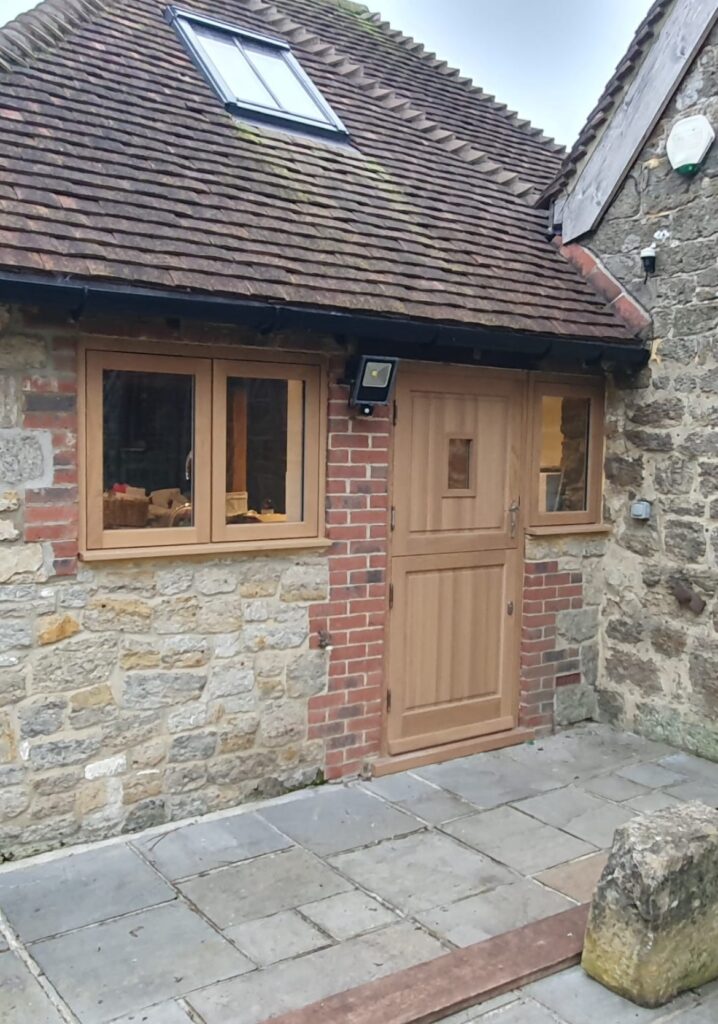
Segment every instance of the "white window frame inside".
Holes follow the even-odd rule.
[[[223,101],[226,109],[235,114],[290,127],[300,127],[316,133],[333,136],[349,136],[346,127],[329,105],[294,56],[289,45],[284,40],[260,35],[236,26],[171,6],[166,11],[167,20],[174,26],[196,64]],[[245,59],[261,85],[275,101],[276,106],[266,106],[236,95],[223,78],[197,33],[196,28],[208,29],[226,36],[238,49],[240,59]],[[295,113],[281,106],[269,83],[245,48],[244,43],[256,44],[279,55],[296,79],[299,86],[304,89],[322,116],[315,118]]]

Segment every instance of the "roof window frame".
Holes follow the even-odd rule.
[[[196,65],[224,103],[225,108],[234,115],[284,127],[305,129],[307,132],[333,138],[349,138],[348,130],[293,54],[290,44],[278,37],[264,35],[171,4],[166,10],[166,19],[175,29]],[[275,99],[277,107],[268,107],[239,98],[229,87],[219,71],[207,56],[194,27],[213,30],[230,37],[266,91]],[[243,42],[253,43],[281,53],[284,61],[316,106],[324,116],[325,120],[317,120],[282,109],[272,87],[243,46]]]

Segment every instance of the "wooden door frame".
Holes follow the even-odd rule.
[[[512,709],[517,722],[520,698],[520,650],[522,631],[522,599],[527,506],[528,467],[531,449],[531,425],[529,417],[530,373],[525,370],[508,370],[449,363],[432,363],[411,360],[400,362],[398,369],[399,376],[405,370],[418,370],[439,375],[451,371],[466,374],[479,374],[488,379],[501,379],[521,382],[520,439],[518,475],[521,491],[521,500],[517,523],[518,553],[516,560],[516,591],[517,597],[515,613],[517,617],[516,640],[511,656],[515,677],[515,688],[512,697]],[[389,676],[392,638],[390,596],[392,584],[392,563],[394,543],[393,533],[390,524],[387,547],[387,587],[383,677],[382,720],[380,747],[380,757],[389,761],[405,755],[390,755],[388,748],[388,718],[387,695],[390,683]],[[390,510],[394,507],[396,467],[396,428],[397,418],[395,415],[390,442],[391,451],[388,489]],[[401,408],[398,408],[398,416],[402,415]]]

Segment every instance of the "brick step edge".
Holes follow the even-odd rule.
[[[271,1018],[271,1024],[430,1024],[465,1009],[471,1008],[494,997],[577,964],[580,960],[590,904],[585,904],[343,992],[278,1017]]]

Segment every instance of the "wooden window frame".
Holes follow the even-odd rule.
[[[127,344],[115,339],[88,339],[79,345],[80,558],[87,561],[215,553],[328,547],[321,511],[324,503],[326,444],[326,359],[301,353],[269,352],[218,346],[203,351],[199,345]],[[206,497],[194,500],[194,525],[181,527],[105,530],[103,526],[103,371],[107,369],[193,375],[195,380],[194,439],[194,494]],[[226,525],[226,376],[304,381],[304,422],[302,456],[303,513],[301,521],[234,525]]]
[[[294,539],[318,536],[319,482],[318,460],[306,457],[308,452],[318,452],[320,446],[319,431],[320,376],[318,367],[286,363],[276,364],[236,360],[215,360],[213,369],[212,538],[219,541],[260,540],[280,537]],[[227,379],[232,378],[274,379],[304,382],[302,468],[303,514],[300,520],[283,523],[227,524],[225,520],[227,403]],[[293,441],[288,428],[288,442]],[[294,473],[295,488],[297,481]]]
[[[602,502],[605,388],[603,381],[581,380],[568,381],[559,378],[541,377],[530,380],[529,419],[530,432],[529,445],[530,456],[528,490],[529,501],[528,527],[563,527],[593,525],[600,525],[602,521]],[[586,398],[590,400],[586,479],[587,489],[586,509],[578,511],[541,512],[539,505],[539,488],[542,435],[542,401],[544,397],[573,398]]]

